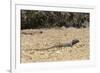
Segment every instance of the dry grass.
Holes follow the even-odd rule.
[[[50,29],[35,29],[21,30],[21,63],[25,63],[38,62],[43,62],[56,61],[60,61],[75,60],[88,60],[89,58],[90,53],[89,44],[89,28],[82,28],[78,29],[74,28],[59,28],[57,29],[54,28]],[[50,47],[57,44],[64,43],[67,41],[73,40],[74,39],[79,39],[80,42],[76,44],[72,47],[68,47],[54,48],[47,50],[33,50],[36,49],[41,49]],[[40,33],[41,30],[44,33]]]

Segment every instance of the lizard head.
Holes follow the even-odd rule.
[[[74,39],[73,41],[72,39],[72,45],[73,45],[79,42],[79,40],[78,39]]]

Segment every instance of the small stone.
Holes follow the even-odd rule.
[[[57,55],[58,54],[62,53],[60,51],[56,51]]]

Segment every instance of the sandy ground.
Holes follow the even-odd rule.
[[[89,44],[89,28],[82,28],[78,29],[74,28],[66,28],[68,29],[64,28],[53,28],[51,29],[33,29],[21,30],[21,63],[42,62],[58,61],[62,61],[77,60],[88,60],[89,58],[90,53]],[[72,40],[74,39],[78,39],[80,42],[76,44],[72,47],[65,47],[57,48],[53,48],[46,50],[39,50],[40,49],[47,48],[58,44],[65,43],[68,41]],[[42,34],[41,32],[42,30]],[[38,50],[36,50],[37,48]]]

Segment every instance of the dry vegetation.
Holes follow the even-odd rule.
[[[78,28],[80,29],[74,28],[65,28],[61,27],[63,28],[59,28],[43,29],[29,29],[21,30],[21,63],[25,63],[38,62],[45,62],[56,61],[60,61],[77,60],[88,60],[89,58],[90,53],[89,44],[89,28]],[[65,42],[69,41],[74,39],[78,39],[80,42],[76,44],[72,47],[65,47],[57,48],[53,48],[46,50],[35,50],[37,49],[41,49],[46,48],[62,43],[67,43]],[[42,31],[43,33],[39,32]]]

